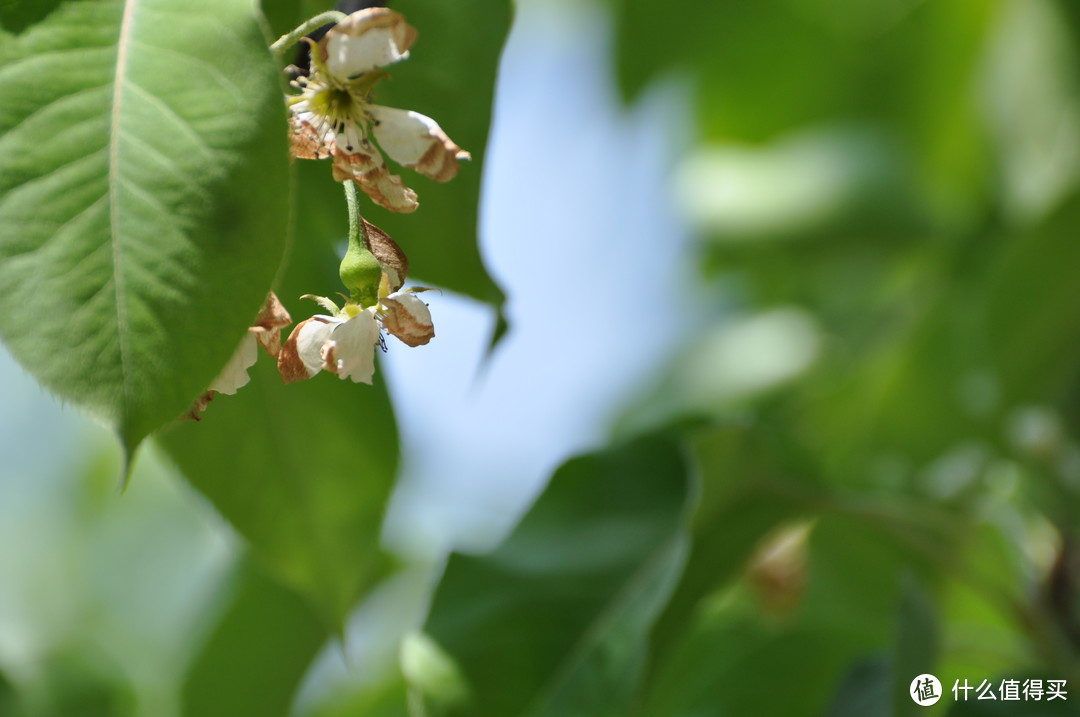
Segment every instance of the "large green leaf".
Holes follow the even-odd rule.
[[[741,573],[754,549],[771,530],[806,513],[812,492],[794,481],[803,475],[789,466],[782,456],[790,451],[765,426],[756,426],[752,430],[732,426],[700,431],[694,439],[702,481],[701,495],[693,517],[689,559],[670,600],[661,614],[653,631],[653,673],[663,665],[669,654],[692,628],[701,601],[730,582]]]
[[[456,661],[471,689],[471,701],[461,712],[472,717],[550,714],[624,714],[612,690],[621,690],[621,698],[628,698],[649,624],[680,563],[682,528],[691,491],[687,469],[679,448],[667,439],[649,438],[570,461],[556,472],[549,487],[512,535],[493,554],[477,557],[453,555],[435,595],[425,631]]]
[[[194,717],[220,714],[232,717],[271,717],[288,715],[294,692],[326,636],[324,625],[300,597],[261,572],[256,566],[242,562],[234,578],[230,603],[189,670],[184,682],[182,700],[183,715]]]
[[[0,34],[0,82],[5,87],[0,123],[0,334],[18,360],[55,394],[94,413],[116,429],[129,452],[147,434],[184,412],[223,366],[253,318],[281,262],[286,236],[287,164],[279,81],[250,0],[86,0],[62,5],[18,36]]]

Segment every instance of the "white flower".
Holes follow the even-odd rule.
[[[297,324],[279,354],[279,370],[285,383],[305,380],[325,369],[351,381],[371,384],[374,371],[374,348],[381,343],[383,327],[411,347],[426,344],[435,335],[428,307],[416,297],[412,290],[395,292],[380,300],[379,304],[365,309],[348,302],[340,310],[333,301],[325,297],[307,296],[328,310],[329,314],[319,314]]]
[[[298,324],[290,335],[279,356],[279,369],[286,383],[307,379],[325,369],[344,379],[371,384],[374,371],[374,348],[380,339],[381,327],[377,320],[375,307],[361,309],[352,303],[339,310],[331,300],[321,297],[304,297],[314,299],[331,311],[331,315],[316,315]]]
[[[417,33],[400,14],[386,8],[369,8],[353,13],[335,26],[312,48],[312,73],[294,83],[302,92],[288,98],[293,154],[301,159],[320,159],[333,156],[333,177],[339,181],[353,181],[379,205],[396,212],[412,212],[418,207],[416,194],[388,171],[381,153],[371,138],[395,161],[438,181],[448,181],[457,174],[457,161],[471,157],[453,142],[433,119],[419,113],[371,104],[369,100],[376,83],[387,74],[380,69],[406,58]]]

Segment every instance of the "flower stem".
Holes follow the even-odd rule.
[[[344,184],[349,217],[348,248],[340,266],[339,274],[344,285],[350,290],[350,299],[364,308],[377,304],[379,287],[382,274],[382,268],[374,254],[370,251],[365,226],[359,211],[359,199],[355,183],[347,180]]]
[[[347,17],[345,13],[335,10],[331,10],[319,14],[309,19],[290,32],[282,36],[270,46],[271,51],[279,55],[296,43],[302,38],[323,25],[340,22]]]

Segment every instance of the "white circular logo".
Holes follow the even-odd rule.
[[[939,680],[933,674],[922,674],[913,679],[910,685],[909,693],[915,703],[921,706],[929,706],[938,702],[942,695],[942,686]]]

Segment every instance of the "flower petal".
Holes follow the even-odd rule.
[[[377,259],[387,278],[390,292],[395,291],[401,288],[408,273],[409,267],[408,260],[401,248],[391,237],[378,227],[361,218],[364,226],[367,247]]]
[[[345,146],[340,138],[335,145],[333,171],[334,180],[342,182],[352,180],[377,204],[391,211],[402,213],[410,213],[419,208],[416,193],[404,185],[400,177],[390,174],[381,155],[366,139]]]
[[[368,110],[374,120],[374,135],[380,146],[393,160],[438,181],[445,182],[457,175],[458,161],[468,159],[472,156],[453,142],[432,118],[415,112],[373,105],[369,105]]]
[[[270,292],[256,320],[255,325],[249,329],[256,337],[258,341],[271,356],[277,357],[281,348],[280,330],[290,324],[292,319],[274,292]]]
[[[307,108],[307,101],[290,106],[289,120],[290,132],[290,149],[293,157],[300,159],[324,159],[331,156],[331,150],[334,145],[335,134],[325,121]]]
[[[385,313],[382,323],[388,331],[408,345],[413,347],[426,344],[436,335],[428,306],[411,292],[397,292],[381,301]]]
[[[379,327],[375,319],[374,308],[370,308],[361,312],[356,316],[338,325],[334,329],[330,340],[323,345],[321,352],[323,367],[338,374],[341,379],[348,377],[353,381],[371,384],[374,371],[374,348],[379,336]]]
[[[407,23],[402,15],[386,8],[368,8],[351,14],[331,29],[319,43],[322,61],[328,72],[339,79],[349,79],[366,72],[398,62],[408,56],[408,51],[416,37],[416,30]]]
[[[258,351],[258,343],[254,334],[249,331],[241,341],[239,346],[220,373],[211,383],[207,389],[229,395],[235,394],[239,388],[244,386],[251,380],[247,370],[257,361]]]
[[[322,348],[329,338],[333,330],[341,322],[325,316],[318,315],[300,322],[293,330],[282,348],[278,358],[278,368],[285,383],[291,383],[312,377],[323,368]]]
[[[391,211],[399,213],[410,213],[415,211],[419,206],[416,192],[403,184],[399,176],[390,174],[384,166],[356,178],[358,186],[377,204]]]

